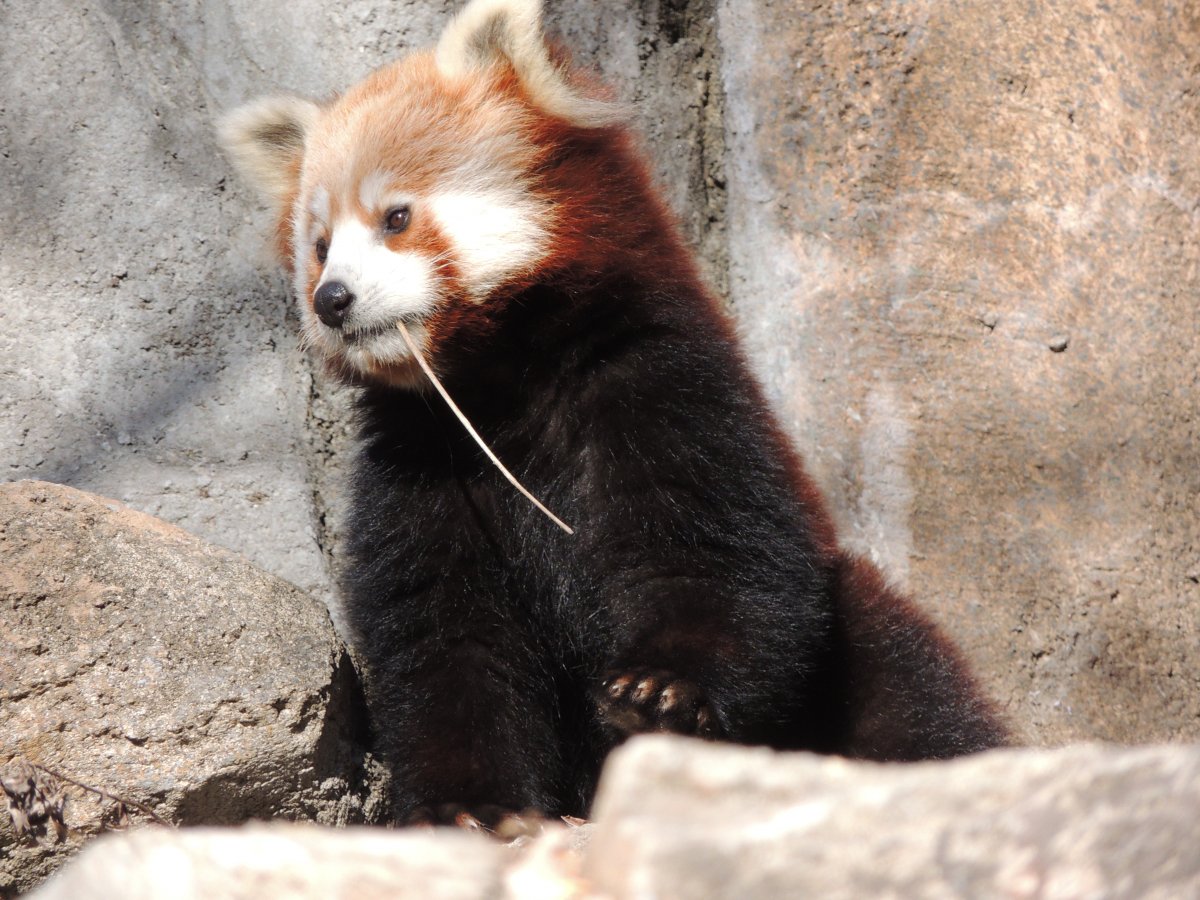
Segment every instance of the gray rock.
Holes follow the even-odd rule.
[[[270,46],[265,30],[282,39],[278,16],[252,17],[242,10],[174,3],[83,5],[67,1],[5,3],[0,95],[0,189],[0,266],[9,300],[0,312],[0,455],[5,479],[30,478],[66,483],[119,499],[233,549],[311,591],[329,591],[329,577],[318,547],[320,522],[313,509],[307,412],[312,376],[296,344],[280,279],[254,263],[262,254],[249,211],[227,184],[227,168],[214,149],[211,123],[224,98],[255,64],[240,42]]]
[[[881,765],[658,738],[642,738],[617,751],[606,770],[595,810],[596,824],[584,870],[597,892],[614,898],[733,898],[751,900],[786,897],[1039,897],[1170,898],[1200,895],[1200,746],[1164,746],[1135,749],[1083,745],[1055,751],[998,751],[950,762]]]
[[[224,824],[259,818],[309,819],[330,824],[378,820],[384,813],[376,766],[364,756],[365,716],[355,672],[322,604],[235,555],[119,503],[65,487],[35,482],[0,485],[0,716],[0,766],[17,757],[148,807],[165,819],[182,824]],[[65,844],[20,842],[0,813],[0,894],[28,887],[101,828],[101,815],[114,809],[111,803],[68,787],[67,823],[71,830]]]
[[[30,900],[100,900],[117,897],[131,900],[263,900],[286,897],[295,900],[353,897],[357,900],[427,900],[482,900],[501,896],[502,867],[512,856],[502,845],[467,833],[353,829],[335,830],[303,825],[271,824],[232,829],[207,828],[172,831],[156,827],[128,835],[102,838],[31,896]]]
[[[539,837],[506,846],[485,836],[448,829],[332,829],[309,825],[273,823],[233,828],[167,829],[155,827],[98,840],[31,896],[31,900],[155,900],[167,896],[181,900],[255,900],[285,896],[291,900],[318,900],[352,896],[361,900],[417,898],[511,900],[569,900],[593,896],[580,873],[589,825],[571,829],[547,824]]]

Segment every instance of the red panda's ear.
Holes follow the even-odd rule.
[[[279,210],[287,202],[297,187],[306,138],[319,113],[319,107],[315,103],[301,98],[281,96],[262,99],[237,109],[223,117],[219,125],[219,136],[221,143],[241,175]]]
[[[534,102],[547,113],[581,127],[592,128],[615,124],[625,117],[617,105],[585,96],[577,91],[551,59],[542,30],[540,0],[472,0],[443,31],[436,49],[435,59],[440,72],[447,78],[456,79],[503,60],[510,63]]]

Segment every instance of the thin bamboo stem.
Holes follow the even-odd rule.
[[[573,535],[575,531],[552,512],[517,480],[487,445],[453,400],[424,358],[402,321],[397,321],[397,327],[409,349],[422,370],[467,431],[496,467],[517,490],[559,527],[569,535]]]

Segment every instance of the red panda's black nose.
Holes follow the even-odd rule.
[[[319,319],[326,325],[333,328],[341,328],[348,310],[356,297],[343,282],[331,281],[322,285],[316,290],[314,298],[314,309]]]

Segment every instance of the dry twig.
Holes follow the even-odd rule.
[[[547,508],[543,503],[521,484],[503,464],[483,440],[450,396],[422,355],[402,321],[397,321],[396,325],[402,337],[419,366],[467,431],[495,466],[517,490],[559,527],[569,535],[574,534],[574,530]]]
[[[8,812],[17,833],[21,837],[34,840],[46,834],[48,825],[53,829],[56,841],[61,842],[66,836],[68,830],[64,820],[65,795],[56,777],[42,768],[29,763],[21,757],[16,757],[0,771],[0,789],[4,794]]]
[[[113,805],[102,814],[102,823],[109,827],[123,828],[131,824],[130,809],[136,810],[156,823],[171,827],[169,823],[144,804],[115,796],[104,790],[81,782],[41,765],[31,763],[18,755],[0,770],[0,785],[6,801],[8,813],[19,836],[35,840],[47,833],[47,828],[52,828],[57,842],[64,840],[69,830],[64,819],[66,796],[63,783],[98,796]]]
[[[35,764],[34,767],[53,777],[85,791],[95,794],[116,805],[116,821],[124,825],[129,823],[128,807],[145,815],[157,824],[172,827],[172,823],[162,818],[147,806],[138,802],[115,796],[102,789],[82,783],[62,774]]]

